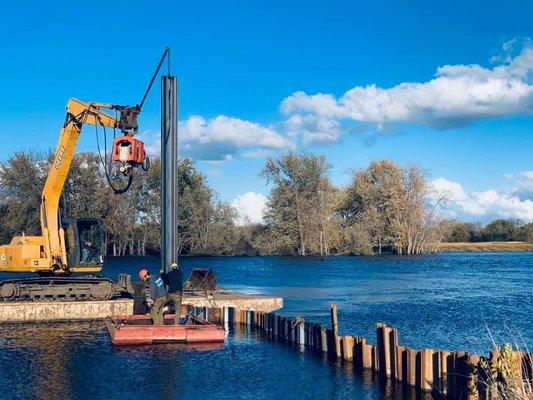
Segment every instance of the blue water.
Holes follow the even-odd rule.
[[[300,315],[311,321],[329,323],[329,304],[334,302],[338,304],[341,333],[364,336],[374,341],[375,322],[381,321],[399,329],[401,344],[415,348],[427,347],[483,353],[491,347],[491,336],[498,342],[516,341],[518,345],[533,348],[533,253],[493,254],[446,254],[413,258],[389,256],[377,257],[335,257],[327,258],[243,257],[185,258],[180,261],[187,273],[192,267],[203,266],[214,268],[221,286],[250,293],[270,294],[284,297],[285,306],[281,314]],[[297,350],[281,344],[261,341],[254,333],[231,332],[222,348],[197,348],[164,345],[125,349],[112,347],[102,322],[60,324],[0,325],[0,398],[85,399],[130,398],[157,399],[315,399],[397,399],[410,397],[401,391],[353,373],[348,366],[336,364],[312,352]],[[157,259],[126,258],[109,260],[104,274],[114,278],[120,272],[135,273],[140,266],[148,266],[157,271]]]

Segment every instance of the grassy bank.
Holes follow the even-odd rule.
[[[440,243],[438,249],[442,252],[533,252],[533,243],[521,242],[478,242],[474,243],[466,242],[459,242],[455,243]]]

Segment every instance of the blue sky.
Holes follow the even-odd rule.
[[[446,214],[466,220],[486,220],[498,216],[533,220],[533,90],[532,3],[524,1],[488,2],[357,2],[353,1],[237,2],[94,2],[88,4],[32,2],[4,5],[0,23],[0,41],[3,56],[0,65],[0,117],[1,161],[20,149],[48,150],[55,145],[68,98],[118,103],[137,103],[164,45],[172,47],[172,69],[180,78],[181,154],[192,156],[222,199],[231,202],[254,219],[258,216],[269,187],[257,176],[267,155],[275,156],[290,148],[326,155],[332,165],[332,180],[339,185],[347,183],[351,169],[365,167],[371,160],[386,157],[404,164],[415,163],[428,171],[436,189],[447,193]],[[150,148],[156,149],[159,124],[157,87],[141,116],[141,131]],[[96,150],[93,128],[88,128],[80,143],[79,150]]]

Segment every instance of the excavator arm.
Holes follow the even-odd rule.
[[[145,157],[143,143],[133,138],[138,129],[137,120],[140,110],[140,106],[121,106],[103,103],[85,103],[75,99],[69,99],[66,108],[66,117],[42,193],[40,215],[42,236],[15,236],[9,245],[0,246],[0,271],[19,272],[63,273],[72,272],[95,272],[101,270],[101,264],[80,266],[76,265],[69,265],[65,234],[59,211],[59,202],[72,162],[83,125],[87,124],[119,129],[123,135],[115,140],[113,151],[113,161],[121,163],[120,171],[125,175],[131,174],[132,168],[141,165]],[[102,108],[117,112],[116,118],[102,111]],[[87,219],[80,222],[87,225],[92,221]]]
[[[51,270],[64,270],[68,266],[65,242],[65,235],[59,219],[59,203],[61,195],[72,161],[82,128],[84,124],[98,125],[110,128],[119,128],[123,133],[133,135],[137,132],[137,118],[138,112],[136,107],[118,106],[101,103],[84,103],[75,99],[70,99],[66,106],[67,115],[59,139],[48,175],[42,193],[41,216],[41,227],[45,253],[50,261]],[[103,108],[120,111],[120,119],[115,118],[101,111]]]

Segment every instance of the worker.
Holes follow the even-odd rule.
[[[163,309],[167,301],[167,297],[168,289],[162,277],[152,276],[147,268],[142,268],[138,271],[138,275],[141,280],[148,283],[149,294],[153,302],[150,308],[150,313],[154,325],[163,325],[164,322]]]
[[[92,257],[91,257],[93,249],[93,244],[91,240],[86,240],[83,245],[82,252],[82,261],[85,262],[92,260]]]
[[[179,269],[177,264],[173,263],[170,268],[169,272],[162,274],[163,279],[168,289],[167,300],[173,303],[175,311],[174,316],[174,323],[179,325],[180,321],[180,312],[182,300],[183,276],[181,269]]]

